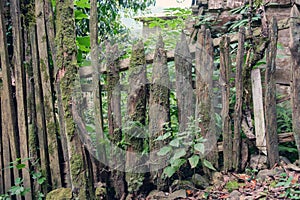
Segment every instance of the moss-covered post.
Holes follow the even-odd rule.
[[[270,43],[268,48],[266,57],[267,59],[267,64],[265,74],[265,99],[264,103],[265,107],[265,116],[266,134],[266,138],[267,154],[269,166],[272,167],[279,162],[278,136],[277,131],[277,123],[276,100],[276,85],[275,78],[276,64],[275,59],[276,61],[277,50],[278,30],[277,21],[274,16],[270,24],[270,36],[269,34]]]
[[[14,185],[13,181],[14,177],[19,177],[18,169],[15,166],[13,170],[8,167],[11,161],[15,161],[19,155],[17,145],[16,135],[17,133],[17,126],[15,108],[13,100],[12,83],[12,77],[7,49],[6,26],[4,22],[4,15],[3,1],[0,2],[0,51],[2,74],[2,84],[3,82],[1,98],[2,124],[2,129],[1,133],[3,145],[2,147],[3,151],[3,166],[7,168],[3,171],[4,175],[3,180],[5,180],[4,185],[4,192],[8,192],[10,188]]]
[[[163,158],[154,153],[160,150],[164,145],[164,141],[154,141],[161,135],[165,134],[167,126],[169,126],[170,118],[170,81],[168,68],[167,63],[167,57],[162,36],[160,35],[156,46],[153,65],[152,74],[152,79],[150,88],[149,111],[149,117],[150,155],[150,159],[151,163],[150,168],[151,178],[159,190],[164,189],[165,183],[162,178],[162,167],[164,167],[164,163],[162,163]]]
[[[201,132],[202,136],[208,140],[205,143],[205,147],[204,158],[211,162],[214,167],[218,167],[218,157],[217,140],[215,122],[215,113],[213,105],[213,82],[212,80],[214,67],[213,58],[213,45],[211,35],[209,30],[203,27],[199,32],[196,47],[196,64],[195,68],[196,74],[196,108],[195,115],[197,120],[200,120],[199,125]],[[209,176],[210,172],[208,168],[204,167],[205,171]]]
[[[232,145],[233,147],[232,141],[232,137],[231,120],[229,112],[230,89],[230,83],[229,85],[230,76],[229,78],[231,68],[230,53],[230,38],[227,36],[223,36],[221,41],[220,44],[220,85],[222,93],[222,123],[223,145],[223,153],[224,171],[227,172],[231,170],[232,168],[232,156],[233,152]]]
[[[300,35],[300,14],[299,9],[295,3],[291,11],[290,26],[290,49],[292,58],[291,63],[292,80],[291,81],[291,91],[292,93],[291,98],[292,102],[293,124],[293,129],[295,141],[298,149],[299,163],[300,165],[300,125],[299,121],[300,117],[300,43],[299,39]],[[299,0],[297,4],[300,4]]]
[[[128,188],[128,192],[132,194],[138,192],[138,191],[143,183],[144,178],[144,174],[141,172],[146,172],[144,163],[142,163],[142,153],[144,146],[145,135],[143,127],[144,127],[146,119],[146,64],[144,46],[141,40],[137,44],[133,45],[132,49],[132,53],[130,61],[129,72],[129,86],[127,104],[127,119],[128,131],[126,131],[126,142],[129,144],[127,148],[126,161],[126,179]]]
[[[124,162],[125,155],[124,151],[120,149],[118,144],[122,141],[122,132],[121,128],[122,124],[121,113],[121,94],[119,69],[119,65],[118,61],[119,57],[119,52],[117,44],[113,45],[107,44],[106,47],[106,56],[108,73],[107,82],[108,90],[107,88],[108,96],[108,113],[109,133],[111,138],[112,144],[111,155],[110,160],[110,166],[112,171],[111,176],[112,182],[115,192],[115,198],[119,199],[124,198],[126,190],[125,183],[125,172],[124,174],[125,166],[125,160]]]
[[[78,68],[76,55],[77,53],[75,29],[75,21],[73,0],[56,0],[56,14],[57,12],[56,21],[56,45],[57,51],[56,58],[56,62],[58,70],[56,74],[56,81],[59,86],[58,100],[61,104],[59,115],[64,117],[60,121],[60,128],[64,129],[63,132],[65,135],[67,147],[68,156],[67,164],[70,166],[70,179],[74,198],[83,199],[90,199],[86,191],[88,184],[88,170],[85,169],[84,150],[80,140],[78,130],[77,132],[72,113],[72,104],[76,103],[72,97],[73,97],[75,90],[75,81],[79,79],[78,72]]]
[[[181,36],[181,40],[177,43],[175,51],[175,58],[176,80],[176,93],[178,110],[179,128],[180,131],[184,131],[187,129],[189,118],[194,116],[195,108],[195,98],[192,85],[192,59],[186,38],[185,34],[182,32]]]

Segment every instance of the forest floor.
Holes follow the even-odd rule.
[[[229,199],[233,200],[274,199],[300,199],[300,168],[294,164],[281,162],[283,163],[270,169],[262,169],[258,171],[254,170],[247,170],[247,173],[237,174],[239,173],[229,173],[215,172],[209,185],[204,189],[198,189],[188,184],[174,187],[172,192],[168,193],[159,191],[152,191],[144,200],[175,200],[180,199],[185,200],[208,199]]]

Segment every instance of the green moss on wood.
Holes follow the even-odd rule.
[[[46,195],[46,200],[71,200],[72,198],[72,192],[71,188],[59,188],[50,192]]]

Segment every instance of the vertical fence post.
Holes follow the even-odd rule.
[[[275,64],[276,57],[277,45],[278,33],[277,20],[273,16],[270,26],[270,37],[269,35],[270,42],[269,46],[267,50],[267,63],[265,75],[265,92],[266,90],[264,103],[265,105],[265,110],[266,130],[266,134],[267,154],[269,165],[272,167],[279,162],[278,138],[277,131],[277,124],[276,101],[276,85],[275,80],[276,62]]]
[[[128,143],[126,159],[126,177],[127,185],[129,193],[133,193],[138,191],[143,182],[144,178],[144,174],[141,172],[146,172],[144,163],[142,163],[142,154],[144,146],[144,142],[146,134],[144,128],[146,120],[146,94],[147,90],[146,83],[146,61],[145,56],[144,45],[142,41],[140,41],[135,45],[133,45],[132,49],[132,53],[130,61],[129,72],[129,87],[127,103],[127,121],[128,121],[126,129],[126,142]],[[133,173],[138,172],[140,173]]]
[[[193,117],[195,112],[194,103],[194,94],[192,84],[192,59],[186,38],[185,34],[182,32],[181,36],[181,40],[177,43],[175,51],[175,59],[176,81],[176,93],[178,110],[179,128],[180,131],[185,131],[188,125],[189,117]]]
[[[112,164],[112,171],[111,176],[114,188],[116,193],[115,198],[120,199],[125,195],[125,176],[124,172],[125,166],[123,161],[125,156],[123,152],[119,150],[117,145],[122,139],[122,132],[121,128],[122,124],[121,113],[121,97],[119,68],[118,59],[119,52],[117,44],[113,45],[107,44],[106,49],[106,53],[108,76],[107,80],[108,104],[108,116],[109,132],[114,148],[111,149],[111,157],[110,157]],[[115,170],[114,167],[117,167],[122,170]]]
[[[195,68],[196,74],[196,109],[195,113],[196,119],[200,119],[199,126],[201,129],[201,133],[203,137],[207,139],[204,145],[205,145],[204,159],[208,159],[214,167],[218,167],[218,159],[217,140],[215,122],[215,113],[213,105],[213,83],[212,79],[214,67],[213,58],[213,47],[211,35],[209,30],[207,30],[203,27],[198,34],[198,38],[196,48],[196,64]],[[208,168],[204,167],[204,170],[206,174],[210,175],[210,172]]]
[[[150,159],[153,163],[150,167],[152,178],[158,189],[162,189],[164,185],[164,181],[163,181],[161,176],[162,172],[161,168],[163,167],[160,162],[161,162],[162,158],[153,153],[163,147],[164,143],[161,141],[154,141],[157,137],[165,133],[165,128],[167,127],[170,120],[170,101],[169,99],[170,95],[170,91],[169,89],[170,85],[169,74],[167,64],[167,57],[162,36],[160,35],[157,43],[154,58],[152,75],[152,79],[150,89],[149,112],[149,123],[150,145],[150,153],[151,151]]]
[[[234,110],[234,128],[233,149],[233,167],[236,171],[240,170],[241,164],[240,166],[241,156],[241,141],[242,143],[241,136],[242,109],[243,99],[243,86],[242,75],[242,71],[244,60],[244,53],[245,31],[245,27],[241,27],[239,31],[238,47],[236,61],[236,71],[235,80],[236,96],[236,100]]]
[[[231,121],[229,113],[230,90],[230,82],[229,84],[231,66],[230,55],[230,38],[227,36],[223,36],[221,41],[220,44],[220,83],[222,94],[222,121],[223,143],[223,153],[224,171],[227,172],[231,170],[233,166],[234,157],[233,156],[232,132],[231,127]]]
[[[296,4],[295,4],[291,10],[290,27],[290,49],[292,58],[291,63],[292,80],[291,81],[291,93],[293,124],[293,129],[295,141],[298,149],[299,162],[300,164],[300,125],[299,121],[300,117],[300,66],[300,47],[299,49],[300,43],[299,39],[300,35],[300,13],[298,8]],[[299,0],[298,3],[300,3]]]

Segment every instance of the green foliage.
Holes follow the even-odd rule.
[[[204,146],[205,139],[200,135],[200,128],[196,125],[200,120],[194,120],[190,117],[190,122],[188,123],[188,127],[186,131],[182,132],[173,132],[169,130],[163,135],[159,136],[155,141],[168,141],[167,145],[161,148],[157,154],[160,156],[170,156],[169,162],[168,166],[164,168],[163,173],[164,177],[171,177],[177,172],[178,172],[183,165],[191,169],[196,168],[199,164],[200,159],[201,155],[203,155],[205,151]],[[202,165],[212,170],[216,170],[210,162],[204,159],[202,161]],[[184,165],[189,162],[189,166]]]
[[[24,196],[28,193],[32,191],[31,190],[30,188],[25,188],[23,184],[23,179],[19,177],[16,177],[14,183],[14,185],[9,189],[8,193],[2,194],[0,194],[0,200],[9,200],[12,198],[13,200],[15,196]],[[12,168],[16,168],[19,170],[25,169],[29,170],[29,169],[23,162],[29,158],[21,160],[21,158],[17,158],[15,161],[11,162],[9,166],[7,168],[11,169]],[[42,174],[41,172],[33,172],[33,171],[29,174],[31,174],[32,179],[36,181],[39,185],[43,185],[45,183],[46,179]],[[35,198],[39,200],[41,200],[44,198],[44,194],[43,193],[39,191],[36,195]],[[36,163],[32,163],[33,167]]]

